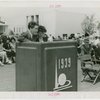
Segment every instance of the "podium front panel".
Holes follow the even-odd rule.
[[[37,48],[33,47],[27,47],[21,46],[20,48],[20,46],[16,49],[18,49],[17,52],[18,56],[17,54],[17,63],[18,61],[16,68],[17,66],[16,71],[16,77],[17,75],[16,80],[16,87],[17,85],[16,90],[19,91],[34,91],[32,90],[36,91],[37,89],[37,78],[36,74],[37,64],[37,57],[36,59],[37,55]]]
[[[44,53],[45,51],[45,65],[46,71],[45,69],[46,74],[45,76],[46,80],[46,84],[45,87],[47,91],[76,91],[77,89],[77,64],[76,51],[76,47],[74,46],[60,46],[62,47],[58,46],[60,47],[49,47],[45,48]]]
[[[59,42],[40,43],[31,42],[33,43],[25,43],[17,44],[16,65],[16,91],[77,91],[77,53],[76,44],[73,40],[73,42],[68,41],[61,41]]]

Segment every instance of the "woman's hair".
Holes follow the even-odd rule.
[[[28,23],[28,29],[33,28],[35,27],[33,26],[37,26],[39,25],[35,22],[31,21]]]
[[[47,31],[45,27],[40,25],[38,28],[38,32],[41,32],[46,33]]]

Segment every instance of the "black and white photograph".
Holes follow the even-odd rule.
[[[82,6],[76,7],[64,7],[60,4],[56,4],[50,3],[48,7],[13,7],[0,7],[0,92],[51,92],[55,93],[64,92],[100,92],[100,7],[80,7]]]

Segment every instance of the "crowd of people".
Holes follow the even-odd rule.
[[[77,33],[71,33],[68,37],[68,34],[64,34],[56,36],[56,37],[51,35],[50,33],[48,40],[49,41],[56,41],[57,39],[57,41],[61,40],[59,41],[67,40],[71,40],[69,39],[73,40],[77,40],[77,37],[74,35]]]
[[[78,56],[80,57],[84,55],[88,55],[87,54],[91,55],[92,58],[95,54],[96,59],[100,60],[100,51],[99,53],[100,49],[100,36],[95,36],[97,35],[93,36],[95,35],[90,35],[86,33],[86,34],[82,36],[77,38],[77,46]]]
[[[30,21],[28,25],[28,29],[27,31],[20,34],[21,35],[11,34],[0,34],[0,66],[2,66],[6,64],[10,64],[15,63],[16,51],[16,43],[19,42],[19,43],[24,42],[34,41],[35,42],[46,42],[48,41],[48,37],[47,34],[45,34],[47,31],[45,27],[41,25],[39,25],[36,23],[31,21],[31,23]],[[12,33],[12,32],[13,31],[9,32]]]
[[[14,35],[16,34],[11,35],[3,34],[0,35],[0,65],[8,64],[15,63],[16,51],[16,42],[29,42],[27,41],[41,42],[54,41],[59,40],[57,41],[62,40],[70,40],[68,39],[76,40],[77,42],[77,46],[78,56],[83,55],[84,55],[83,53],[89,54],[87,53],[91,52],[92,49],[100,47],[100,38],[99,36],[95,36],[87,34],[87,33],[83,35],[80,36],[79,34],[80,33],[77,33],[79,36],[75,36],[75,34],[74,33],[69,36],[67,34],[63,34],[62,38],[61,36],[58,36],[56,39],[53,35],[52,37],[52,34],[48,35],[46,33],[47,31],[45,27],[41,25],[39,25],[36,23],[32,21],[31,22],[30,21],[28,25],[28,29],[27,31],[22,33],[19,35]]]
[[[46,30],[45,26],[39,25],[36,23],[32,21],[30,22],[29,22],[28,26],[28,30],[25,32],[24,32],[19,36],[18,41],[21,42],[29,41],[40,42],[45,42],[49,41],[52,42],[50,41],[61,40],[74,39],[75,39],[75,34],[72,34],[68,37],[66,33],[62,38],[59,34],[58,37],[52,36],[52,34],[46,34],[47,30]]]
[[[56,37],[58,38],[53,37],[53,39],[52,37],[53,41],[58,40],[75,40],[77,43],[77,51],[78,57],[82,57],[81,56],[86,54],[90,54],[91,56],[96,55],[96,57],[99,61],[100,57],[100,51],[99,53],[100,49],[100,36],[97,34],[98,35],[94,34],[91,35],[87,33],[83,34],[79,33],[74,34],[73,32],[72,35],[71,33],[69,37],[67,34],[64,34],[61,38],[61,36]]]
[[[0,65],[3,66],[4,64],[8,64],[15,63],[16,49],[16,40],[15,36],[11,36],[10,38],[10,35],[2,34],[0,36]]]

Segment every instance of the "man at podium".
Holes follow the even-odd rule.
[[[41,25],[39,25],[36,23],[32,21],[28,23],[28,30],[25,32],[24,32],[19,36],[18,41],[21,42],[33,41],[36,42],[46,42],[48,40],[48,36],[45,34],[47,31],[45,27]]]
[[[28,30],[25,32],[24,32],[19,36],[18,41],[20,42],[24,42],[31,41],[38,42],[39,41],[38,30],[39,25],[36,23],[32,21],[28,23]]]

